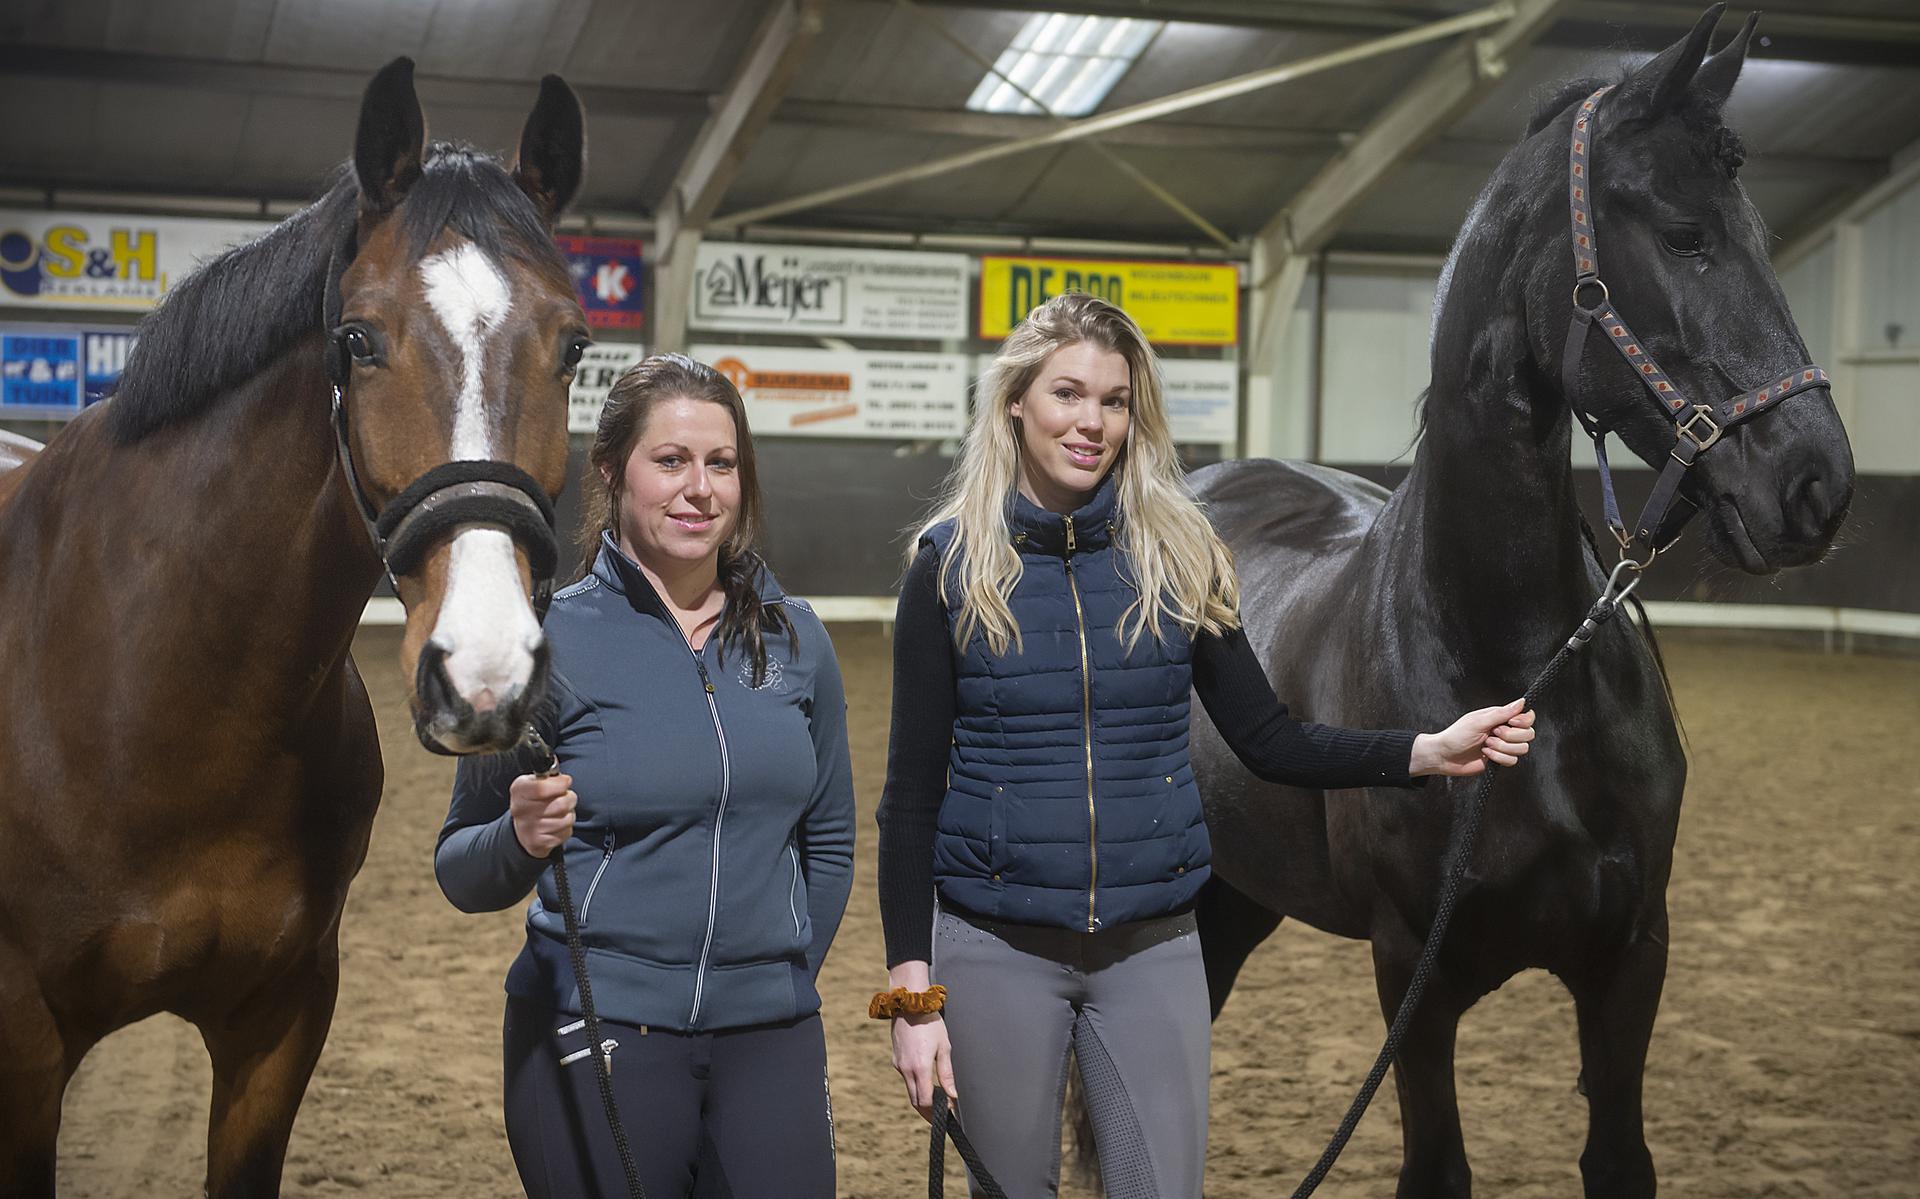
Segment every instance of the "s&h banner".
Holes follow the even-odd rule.
[[[55,308],[143,310],[153,307],[200,263],[273,228],[271,222],[0,209],[0,305]]]

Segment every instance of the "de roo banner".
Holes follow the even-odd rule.
[[[690,328],[718,331],[817,334],[886,338],[959,339],[968,336],[968,258],[960,254],[767,244],[702,242],[698,248]]]
[[[979,337],[989,340],[1003,339],[1036,305],[1069,291],[1087,292],[1124,308],[1154,343],[1166,345],[1231,346],[1237,343],[1239,312],[1239,272],[1233,264],[988,256],[981,259]]]

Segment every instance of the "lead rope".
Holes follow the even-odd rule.
[[[1497,767],[1489,761],[1473,795],[1451,831],[1452,850],[1435,914],[1419,959],[1376,1060],[1323,1153],[1293,1193],[1293,1199],[1310,1197],[1329,1173],[1370,1104],[1400,1046],[1429,981],[1461,890],[1461,885],[1473,853],[1482,816],[1494,784]],[[1579,626],[1524,692],[1528,708],[1551,686],[1567,664],[1616,613],[1619,606],[1638,585],[1641,570],[1647,563],[1623,559],[1614,569],[1600,595]],[[1630,571],[1634,576],[1621,587],[1621,577]]]
[[[929,1199],[944,1199],[945,1170],[944,1165],[945,1142],[950,1137],[973,1178],[987,1199],[1007,1199],[1005,1192],[989,1172],[963,1129],[957,1113],[950,1108],[948,1094],[936,1084],[934,1089],[928,1189]]]
[[[603,1108],[621,1165],[630,1199],[646,1199],[629,1142],[619,1115],[610,1077],[610,1059],[600,1033],[600,1025],[592,995],[586,960],[563,853],[564,847],[558,847],[550,854],[557,895],[563,916],[568,953],[580,1000],[581,1012]],[[529,724],[525,734],[525,743],[537,754],[546,758],[546,764],[534,774],[542,778],[552,777],[559,772],[559,759],[538,732]]]

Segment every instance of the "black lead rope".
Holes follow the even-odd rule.
[[[948,1094],[937,1085],[934,1090],[928,1188],[929,1199],[944,1199],[945,1168],[944,1143],[950,1138],[986,1199],[1007,1199],[1006,1194],[987,1169],[963,1128],[957,1113],[950,1108]]]
[[[1427,987],[1460,893],[1463,880],[1473,855],[1482,816],[1493,789],[1497,767],[1489,761],[1472,796],[1451,830],[1449,858],[1436,910],[1419,959],[1376,1060],[1323,1153],[1293,1193],[1293,1199],[1311,1196],[1333,1167],[1368,1108],[1400,1046]],[[1606,587],[1573,634],[1526,689],[1527,709],[1533,709],[1536,698],[1549,689],[1568,663],[1612,617],[1639,582],[1637,563],[1626,560],[1614,568]],[[1624,587],[1619,586],[1623,573],[1631,569],[1637,573]]]
[[[592,995],[584,949],[561,845],[550,854],[557,895],[563,916],[569,959],[580,999],[581,1012],[602,1105],[621,1165],[630,1199],[646,1199],[633,1154],[619,1114],[610,1076],[610,1060],[600,1033],[600,1025]],[[559,772],[558,757],[536,730],[528,726],[525,741],[536,753],[546,758],[546,764],[536,772],[536,777],[551,777]]]

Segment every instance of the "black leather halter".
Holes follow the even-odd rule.
[[[351,232],[330,260],[323,314],[329,337],[327,365],[332,387],[331,413],[340,464],[373,546],[397,595],[397,578],[416,569],[432,546],[463,524],[485,524],[503,527],[527,555],[534,582],[533,602],[537,616],[543,618],[550,600],[558,561],[554,505],[543,487],[522,469],[509,462],[489,459],[447,461],[408,483],[385,508],[376,508],[364,487],[353,462],[346,401],[351,377],[351,358],[339,327],[341,311],[339,283],[355,252]]]
[[[1626,557],[1637,542],[1650,557],[1672,545],[1696,508],[1677,493],[1681,480],[1699,455],[1717,443],[1728,429],[1777,406],[1787,398],[1829,384],[1828,372],[1812,363],[1796,367],[1764,385],[1713,404],[1690,403],[1611,304],[1607,287],[1600,275],[1591,196],[1591,150],[1598,105],[1611,86],[1597,90],[1582,103],[1573,123],[1570,154],[1570,202],[1575,273],[1571,319],[1561,365],[1562,393],[1595,445],[1607,522]],[[1676,427],[1676,442],[1631,533],[1621,520],[1605,449],[1605,438],[1611,430],[1585,412],[1576,396],[1576,378],[1590,327],[1597,323]]]

